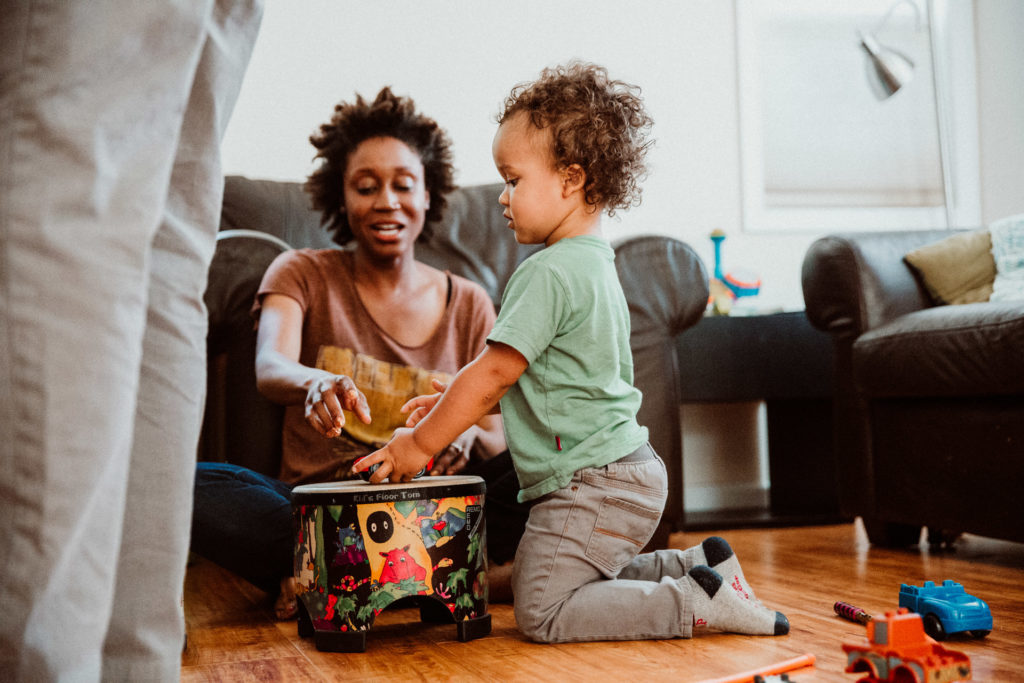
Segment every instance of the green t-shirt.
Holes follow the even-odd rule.
[[[505,343],[520,352],[530,364],[516,384],[505,395],[500,402],[505,433],[520,482],[519,501],[526,501],[567,486],[574,472],[582,468],[604,466],[640,448],[648,439],[647,430],[635,421],[642,395],[633,385],[629,313],[614,264],[614,252],[605,240],[591,235],[564,239],[530,257],[517,268],[503,293],[500,312],[487,341]]]

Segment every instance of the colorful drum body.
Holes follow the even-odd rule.
[[[297,486],[291,493],[295,531],[295,574],[298,584],[299,636],[313,636],[318,650],[359,652],[365,649],[366,634],[380,611],[397,602],[419,604],[422,620],[456,622],[459,640],[465,641],[490,634],[491,622],[487,612],[486,535],[483,510],[486,486],[481,478],[466,476],[426,477],[402,484],[372,484],[359,480]]]

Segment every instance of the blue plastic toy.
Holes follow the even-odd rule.
[[[725,232],[715,229],[710,236],[714,250],[714,270],[709,282],[711,308],[713,313],[719,315],[729,315],[733,302],[739,298],[759,295],[761,280],[757,275],[747,271],[735,271],[724,274],[722,264],[722,244],[725,239]]]
[[[921,615],[926,633],[936,640],[944,640],[948,635],[966,632],[976,638],[983,638],[991,632],[993,622],[989,606],[982,600],[965,592],[961,584],[951,580],[945,580],[941,586],[936,586],[934,582],[928,580],[920,587],[902,583],[899,594],[899,607],[905,607]]]

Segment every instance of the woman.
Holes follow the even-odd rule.
[[[280,590],[274,610],[281,619],[296,615],[292,570],[291,488],[297,484],[344,479],[353,461],[385,443],[407,417],[398,410],[407,399],[445,381],[479,353],[494,322],[494,307],[479,285],[414,260],[414,244],[441,215],[453,186],[450,141],[436,122],[416,112],[412,99],[395,96],[385,87],[370,105],[358,95],[355,102],[338,104],[331,119],[311,139],[321,162],[304,187],[343,250],[295,250],[278,256],[265,275],[252,310],[258,322],[256,370],[259,391],[285,407],[281,470],[278,480],[226,463],[199,463],[197,470],[192,548],[195,552],[229,569],[268,592]],[[431,474],[452,474],[464,469],[473,451],[486,459],[505,448],[499,417],[489,416],[437,455]]]

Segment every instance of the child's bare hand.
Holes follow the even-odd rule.
[[[432,379],[431,383],[437,393],[433,394],[418,396],[410,400],[401,407],[400,411],[403,413],[410,413],[406,423],[406,427],[415,427],[430,411],[437,404],[447,387],[446,384],[437,379]]]
[[[420,471],[426,467],[431,458],[431,454],[425,452],[415,442],[412,429],[402,428],[396,430],[390,442],[381,449],[356,461],[352,467],[352,472],[357,473],[368,470],[371,466],[380,464],[369,479],[370,483],[380,483],[386,479],[393,483],[410,482]]]
[[[343,375],[336,375],[318,379],[309,388],[305,401],[305,418],[310,425],[325,437],[331,438],[339,435],[345,423],[343,409],[351,411],[365,423],[371,423],[370,412],[366,398],[356,387],[351,378]]]

